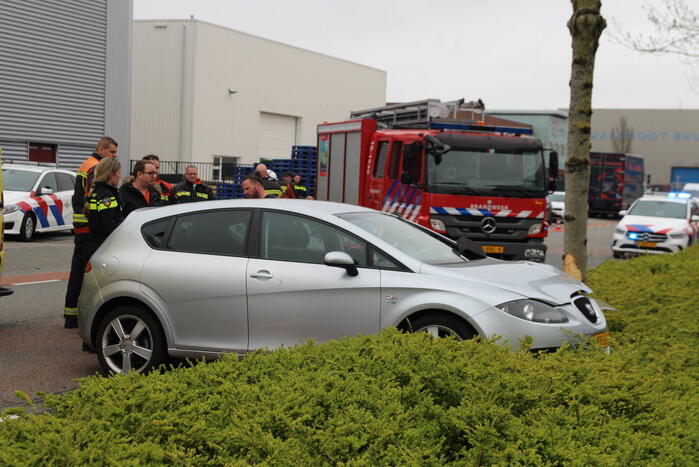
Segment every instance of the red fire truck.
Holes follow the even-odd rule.
[[[318,125],[318,166],[316,195],[318,199],[355,204],[394,213],[456,240],[464,236],[482,247],[486,254],[500,258],[544,261],[546,249],[544,238],[548,235],[546,194],[553,189],[552,182],[558,174],[558,155],[549,151],[549,171],[545,166],[542,142],[531,136],[531,128],[483,125],[484,107],[481,101],[466,103],[462,100],[442,103],[438,100],[428,100],[351,112],[350,120]],[[471,112],[471,119],[463,118],[464,112]]]

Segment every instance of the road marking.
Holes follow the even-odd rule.
[[[48,280],[29,282],[13,283],[8,285],[16,286],[32,284],[36,284],[54,282],[58,282],[61,280],[59,279],[51,279],[53,280]]]
[[[61,272],[42,273],[25,275],[8,276],[0,279],[0,286],[24,285],[26,284],[44,282],[48,282],[64,280],[68,279],[70,271],[63,271]]]

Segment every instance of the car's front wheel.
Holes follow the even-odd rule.
[[[34,237],[36,226],[35,217],[30,213],[26,213],[21,222],[19,235],[19,239],[22,241],[27,242],[31,241]]]
[[[95,345],[99,362],[106,373],[114,373],[123,374],[131,372],[146,372],[158,366],[164,362],[166,357],[166,348],[165,339],[158,323],[152,315],[141,308],[130,306],[123,306],[115,309],[105,315],[99,325]]]
[[[434,312],[417,317],[413,319],[410,318],[405,321],[401,327],[404,330],[411,332],[426,332],[435,337],[442,338],[452,336],[458,340],[464,340],[474,338],[477,333],[469,325],[458,318],[447,313],[439,312]]]

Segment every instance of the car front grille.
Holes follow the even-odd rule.
[[[635,241],[643,241],[654,242],[658,243],[663,242],[667,240],[667,235],[663,234],[648,232],[630,232],[626,234],[628,238]],[[632,234],[636,234],[635,238],[628,237]]]
[[[597,322],[599,318],[597,313],[594,308],[589,298],[584,295],[580,293],[576,293],[571,296],[572,302],[574,305],[590,322],[595,323]]]

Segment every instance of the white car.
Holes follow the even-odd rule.
[[[699,235],[699,202],[688,193],[646,194],[634,202],[628,211],[620,211],[618,215],[623,216],[615,229],[612,247],[614,257],[647,253],[655,254],[664,253],[674,253],[683,250],[694,243]]]
[[[549,195],[550,207],[551,214],[552,218],[563,218],[565,214],[565,192],[561,191],[557,191]]]
[[[72,218],[73,212],[71,199],[74,191],[76,173],[70,171],[53,167],[25,165],[19,164],[5,164],[2,169],[4,182],[3,193],[4,198],[3,219],[5,234],[12,235],[18,235],[21,241],[32,241],[36,232],[46,232],[72,229]]]

